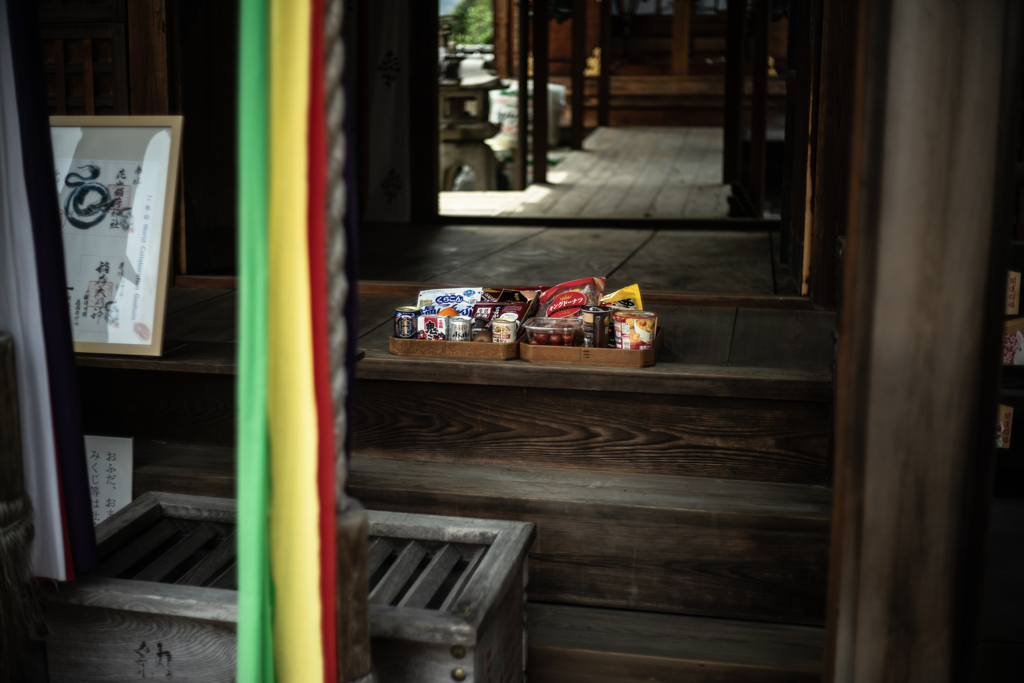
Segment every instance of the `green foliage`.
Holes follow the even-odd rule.
[[[451,25],[452,31],[450,39],[457,44],[491,44],[493,40],[493,0],[461,0],[453,11]]]

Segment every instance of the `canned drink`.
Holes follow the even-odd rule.
[[[492,321],[492,342],[497,343],[515,343],[517,339],[518,321],[509,319],[497,318]]]
[[[585,306],[581,309],[583,322],[582,328],[583,332],[583,346],[587,348],[604,348],[609,346],[611,342],[612,318],[613,312],[611,308],[602,306]]]
[[[657,313],[649,311],[629,310],[617,311],[613,314],[615,325],[617,330],[616,347],[623,349],[648,349],[653,347],[657,329]]]
[[[421,315],[417,317],[417,338],[421,340],[438,341],[443,341],[447,339],[449,317],[445,316],[431,315]]]
[[[420,312],[420,308],[413,306],[404,306],[396,308],[394,320],[394,337],[401,339],[409,339],[416,338],[417,334],[417,324],[416,319]]]
[[[472,335],[472,319],[464,316],[458,316],[456,317],[450,317],[448,324],[448,341],[471,341]]]

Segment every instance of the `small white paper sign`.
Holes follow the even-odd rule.
[[[133,462],[133,439],[113,437],[85,435],[87,467],[94,525],[99,523],[131,502]]]

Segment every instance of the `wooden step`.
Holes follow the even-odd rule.
[[[486,465],[356,455],[352,458],[347,489],[369,509],[536,522],[539,531],[530,556],[530,594],[533,599],[551,602],[817,625],[823,618],[831,493],[824,487],[562,469]],[[152,490],[201,495],[231,495],[234,490],[233,450],[141,443],[137,447],[134,496]]]
[[[527,678],[532,683],[783,683],[816,682],[821,680],[823,629],[813,627],[547,604],[532,602],[528,604],[527,634],[528,642]]]
[[[832,403],[822,402],[823,395],[831,398],[831,381],[800,370],[762,370],[664,363],[645,369],[593,368],[522,363],[400,358],[369,349],[357,372],[354,450],[370,455],[594,469],[812,484],[827,484]]]
[[[460,361],[395,357],[385,351],[395,305],[408,302],[407,295],[366,295],[361,297],[360,344],[368,350],[357,367],[355,445],[361,453],[391,457],[439,458],[484,463],[504,463],[810,484],[828,483],[832,387],[830,368],[833,316],[806,311],[665,307],[660,313],[666,338],[661,363],[644,369],[544,365],[518,361]],[[227,290],[178,290],[171,298],[165,356],[154,358],[81,354],[78,361],[86,432],[231,447],[235,437],[234,293]],[[89,399],[90,388],[101,384],[110,395],[133,399],[101,402]]]

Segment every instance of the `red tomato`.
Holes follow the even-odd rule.
[[[543,332],[534,333],[533,338],[537,344],[546,344],[548,341],[548,334]]]
[[[563,336],[558,333],[551,333],[548,337],[550,345],[561,345],[563,342]]]
[[[534,338],[529,340],[529,344],[532,345],[538,345],[541,343],[535,336]]]

